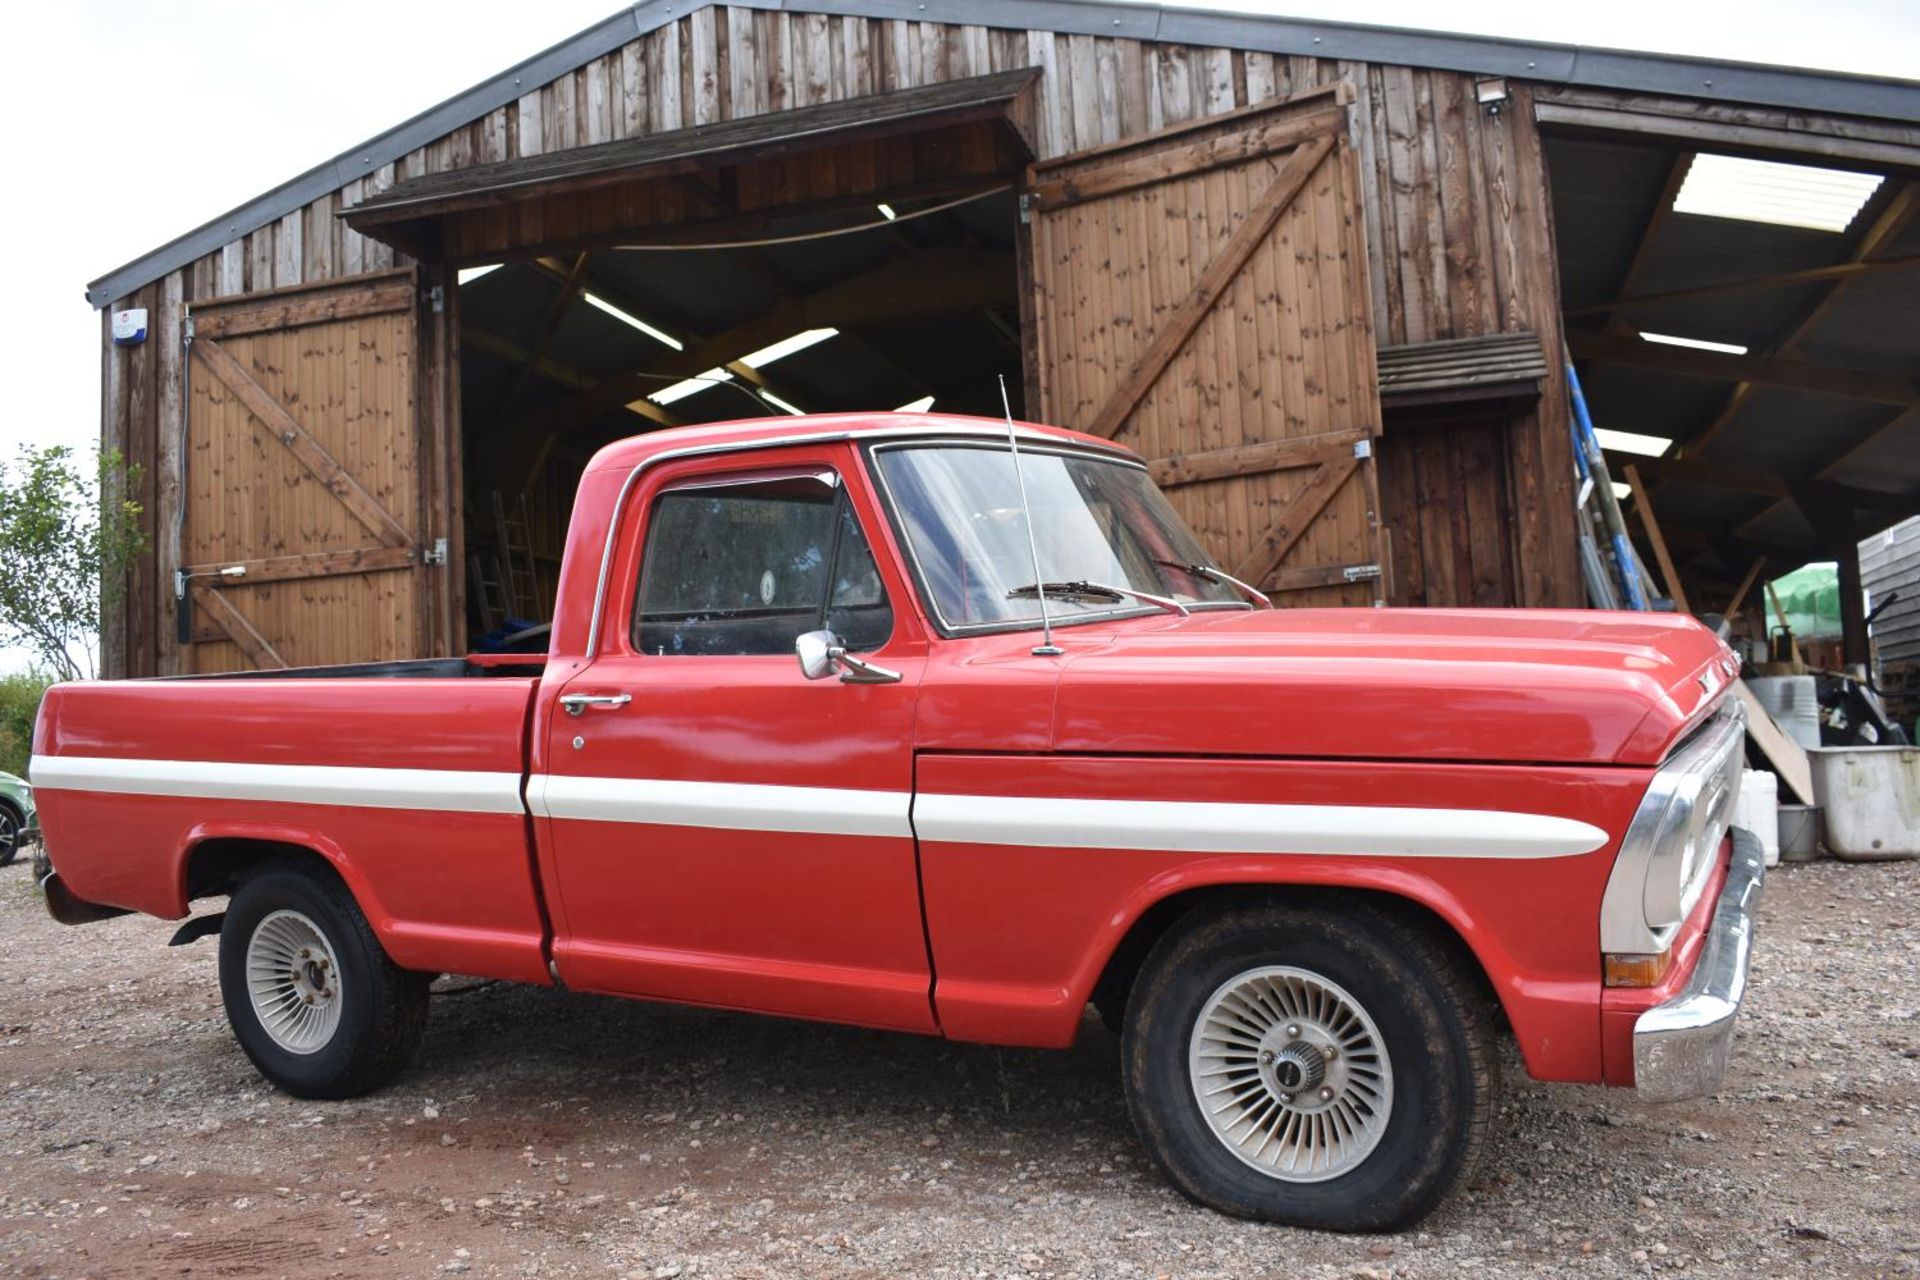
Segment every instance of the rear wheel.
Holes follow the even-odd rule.
[[[388,957],[347,888],[328,871],[283,864],[251,876],[234,893],[222,926],[219,959],[223,1000],[230,1023],[243,1050],[270,1082],[296,1097],[341,1098],[360,1095],[384,1085],[408,1065],[424,1036],[431,976],[399,969]]]
[[[1149,955],[1128,1005],[1122,1069],[1130,1113],[1151,1156],[1179,1190],[1203,1204],[1237,1216],[1322,1229],[1381,1232],[1408,1226],[1432,1209],[1470,1166],[1488,1128],[1494,1100],[1494,1042],[1489,1010],[1446,953],[1417,925],[1364,907],[1329,911],[1278,905],[1210,913],[1174,930]]]

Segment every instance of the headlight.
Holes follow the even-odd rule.
[[[1744,764],[1745,707],[1738,699],[1729,699],[1720,712],[1679,748],[1655,774],[1625,836],[1603,899],[1601,918],[1601,945],[1608,959],[1608,972],[1662,972],[1665,965],[1633,967],[1624,958],[1661,956],[1703,892],[1728,825]]]

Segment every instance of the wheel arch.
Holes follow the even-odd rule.
[[[271,825],[221,823],[196,826],[185,836],[176,858],[180,915],[186,915],[195,899],[231,894],[242,879],[252,872],[269,864],[294,864],[331,873],[346,887],[384,944],[394,922],[343,848],[323,833]]]
[[[1517,1021],[1512,993],[1496,979],[1504,952],[1469,920],[1445,891],[1422,894],[1416,886],[1306,880],[1260,880],[1234,879],[1182,884],[1144,898],[1099,960],[1097,973],[1087,987],[1089,1000],[1109,1027],[1117,1029],[1123,1021],[1126,1000],[1153,945],[1197,912],[1220,911],[1267,902],[1318,905],[1330,911],[1371,908],[1434,939],[1510,1026],[1517,1029],[1526,1021],[1523,1008]],[[1488,956],[1473,944],[1476,934],[1482,946],[1495,953]]]

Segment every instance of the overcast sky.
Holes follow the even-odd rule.
[[[0,25],[16,107],[7,142],[13,159],[0,219],[10,254],[0,331],[0,454],[11,458],[18,442],[91,444],[98,431],[99,324],[82,296],[86,281],[612,13],[608,0],[393,2],[389,0],[175,0],[82,0],[78,3],[8,5]],[[1747,0],[1743,4],[1621,0],[1573,5],[1484,0],[1471,6],[1436,6],[1429,0],[1214,0],[1208,7],[1415,27],[1444,23],[1483,34],[1823,67],[1868,74],[1914,75],[1920,67],[1920,5],[1908,0]]]

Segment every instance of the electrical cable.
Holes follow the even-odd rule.
[[[1011,183],[999,186],[948,201],[923,209],[853,226],[785,236],[729,241],[682,244],[624,244],[613,246],[617,250],[661,252],[763,247],[805,242],[865,232],[929,216],[1013,190]]]
[[[655,374],[638,371],[633,371],[622,376],[667,382],[676,385],[683,382],[703,382],[711,385],[729,387],[748,397],[756,406],[766,411],[766,416],[782,416],[787,413],[765,400],[740,379],[734,377],[714,378],[702,375],[686,376],[667,374]]]

